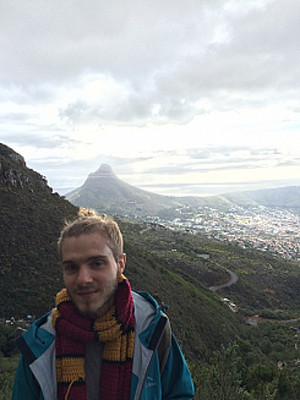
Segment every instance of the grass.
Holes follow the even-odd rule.
[[[0,356],[0,386],[1,390],[0,395],[0,400],[6,400],[10,399],[13,386],[14,379],[15,373],[17,367],[19,356],[20,355],[14,355],[16,356],[8,357],[4,357]]]

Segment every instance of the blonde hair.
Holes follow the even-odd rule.
[[[95,233],[96,232],[101,234],[106,239],[108,247],[110,248],[117,263],[118,262],[123,253],[123,238],[118,225],[112,218],[104,214],[100,215],[91,209],[79,208],[78,216],[73,222],[67,222],[61,232],[58,242],[58,251],[60,259],[61,257],[61,250],[63,242],[66,238],[77,237],[83,234]]]

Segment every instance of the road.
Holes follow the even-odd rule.
[[[209,289],[214,292],[215,292],[226,287],[229,287],[234,284],[238,281],[238,275],[226,268],[226,273],[227,271],[230,277],[228,281],[229,282],[223,283],[225,284],[215,286],[211,286]]]

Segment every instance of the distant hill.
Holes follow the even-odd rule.
[[[228,193],[217,196],[195,197],[179,197],[159,195],[148,191],[142,190],[119,179],[109,165],[102,164],[96,172],[90,174],[82,186],[70,192],[65,195],[66,199],[76,206],[90,207],[95,209],[100,212],[110,213],[108,214],[144,219],[148,216],[157,216],[166,219],[171,219],[179,216],[178,209],[186,207],[190,207],[194,210],[198,208],[207,206],[225,211],[235,206],[251,207],[261,205],[273,208],[291,209],[293,212],[300,213],[300,187],[289,187],[251,191]]]
[[[261,205],[272,208],[288,209],[300,215],[300,186],[292,186],[290,187],[286,187],[270,189],[264,189],[252,191],[238,192],[228,194],[224,195],[227,200],[238,205],[245,206],[250,206]]]

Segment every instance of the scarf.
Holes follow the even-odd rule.
[[[87,392],[84,367],[85,359],[85,344],[89,342],[102,341],[104,345],[100,379],[100,400],[114,400],[118,399],[129,400],[134,344],[134,327],[135,323],[133,309],[133,301],[129,282],[123,274],[118,278],[118,286],[114,300],[114,304],[106,314],[98,319],[89,319],[81,315],[72,301],[66,289],[62,289],[56,296],[56,307],[52,313],[52,323],[56,331],[55,345],[56,353],[57,393],[59,400],[83,400],[87,398]]]

